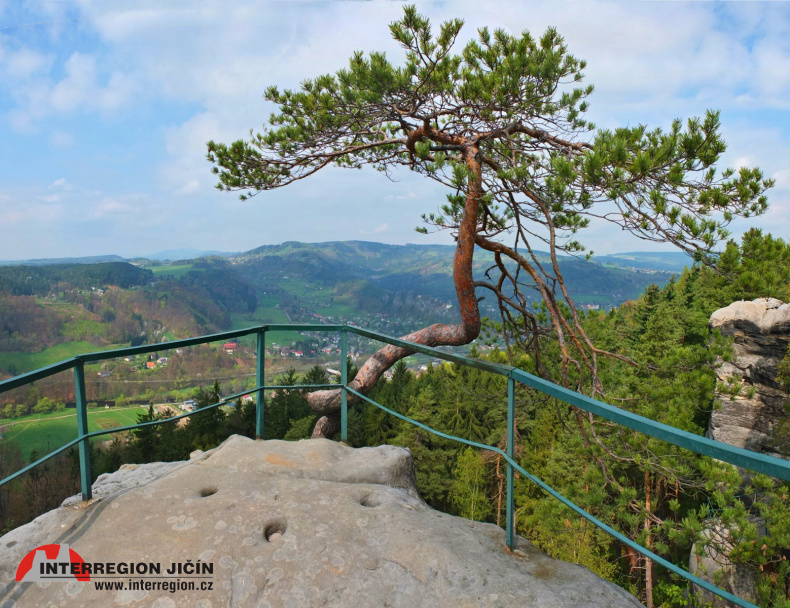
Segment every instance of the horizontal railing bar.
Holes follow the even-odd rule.
[[[266,327],[267,331],[340,331],[351,328],[341,324],[267,324]]]
[[[154,344],[149,344],[112,350],[95,352],[79,355],[77,356],[87,362],[96,361],[132,355],[141,354],[190,346],[240,337],[255,333],[261,328],[265,329],[266,325],[224,332],[191,338],[176,340]]]
[[[67,449],[75,445],[84,438],[82,437],[77,437],[77,438],[67,443],[30,464],[0,481],[0,487],[20,476],[48,460]]]
[[[260,386],[224,397],[219,402],[182,414],[158,420],[121,427],[117,427],[91,432],[73,441],[70,445],[75,443],[84,438],[89,438],[149,426],[171,422],[220,406],[245,395],[258,392],[262,390],[277,389],[286,389],[335,388],[340,388],[335,384],[318,384],[316,385],[300,385],[282,386],[278,385],[266,386]],[[6,482],[2,481],[0,486]]]
[[[152,426],[171,422],[186,418],[194,415],[220,406],[249,393],[250,391],[244,391],[222,398],[219,402],[205,406],[183,414],[129,426],[104,429],[86,434],[83,438],[90,438],[107,434],[140,428],[147,426]]]
[[[252,391],[248,391],[244,394],[248,394],[251,392],[257,392],[260,390],[294,389],[340,389],[342,385],[334,384],[312,384],[310,385],[266,385]]]
[[[790,462],[706,438],[638,415],[591,398],[515,368],[512,371],[512,377],[516,380],[548,395],[628,428],[694,452],[790,482]]]
[[[1,381],[0,382],[0,393],[19,387],[50,376],[63,371],[73,368],[77,360],[76,358],[72,358],[26,373]]]
[[[439,431],[388,408],[384,406],[355,390],[347,386],[348,392],[377,407],[382,410],[416,426],[420,427],[438,436],[463,443],[470,446],[482,449],[495,451],[507,457],[506,453],[500,449],[489,445],[480,443],[462,438]]]
[[[374,339],[409,350],[423,354],[434,356],[441,359],[455,363],[472,367],[500,375],[507,376],[512,368],[511,366],[496,364],[443,351],[434,347],[426,346],[417,344],[375,332],[352,326],[347,326],[347,331],[366,337]]]
[[[224,398],[221,401],[187,413],[158,420],[121,427],[115,427],[92,432],[78,437],[46,455],[35,462],[30,464],[11,475],[0,481],[1,486],[21,475],[86,438],[90,438],[107,434],[162,424],[179,420],[221,405],[251,392],[256,392],[264,387],[256,387],[255,389],[234,394]]]
[[[698,577],[668,561],[620,533],[570,501],[543,481],[529,473],[505,452],[500,448],[479,443],[442,432],[409,418],[374,401],[351,388],[347,388],[348,392],[353,394],[376,407],[407,422],[422,428],[432,434],[468,445],[498,453],[510,464],[524,476],[574,511],[618,540],[692,583],[701,587],[743,608],[759,608],[753,604],[738,597]]]

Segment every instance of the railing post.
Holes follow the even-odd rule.
[[[265,382],[265,329],[259,329],[257,333],[257,386],[264,386]],[[264,409],[265,405],[264,390],[260,389],[257,394],[256,399],[256,439],[263,439],[264,433]]]
[[[88,432],[86,398],[84,376],[84,361],[78,357],[74,367],[75,393],[75,398],[77,414],[78,437],[82,439]],[[91,499],[92,495],[92,480],[90,456],[90,440],[87,437],[78,444],[80,464],[81,490],[83,502]]]
[[[347,332],[344,328],[341,332],[341,394],[341,441],[348,442],[348,421],[347,392],[346,388],[347,384]]]
[[[514,475],[514,470],[512,465],[508,462],[506,475],[507,483],[506,508],[506,540],[508,548],[512,550],[515,544],[514,533],[514,497],[513,493]],[[508,402],[507,425],[507,454],[511,459],[514,455],[514,439],[515,411],[514,401],[515,383],[513,378],[508,376]]]

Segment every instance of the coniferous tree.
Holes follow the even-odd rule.
[[[718,174],[715,164],[727,147],[719,133],[719,114],[710,110],[703,119],[675,120],[667,131],[640,126],[596,131],[583,117],[593,86],[579,87],[586,64],[569,54],[561,36],[551,28],[538,40],[527,32],[517,36],[484,28],[457,53],[452,51],[464,23],[457,19],[443,23],[436,34],[414,6],[405,6],[403,19],[389,25],[391,34],[406,52],[405,65],[394,66],[383,53],[354,54],[345,70],[303,81],[301,91],[266,89],[265,98],[279,107],[270,120],[271,128],[229,146],[211,141],[206,144],[220,190],[261,192],[287,186],[330,165],[354,168],[370,165],[386,173],[402,165],[448,187],[447,204],[423,218],[431,228],[451,231],[456,239],[454,278],[461,320],[458,325],[435,324],[403,337],[409,341],[430,345],[463,345],[478,337],[481,327],[476,288],[490,291],[501,309],[504,336],[532,350],[539,361],[540,334],[553,333],[559,365],[538,367],[538,372],[566,386],[600,396],[605,390],[597,369],[600,358],[609,353],[589,339],[559,267],[558,255],[585,251],[578,237],[594,217],[603,219],[646,240],[671,243],[701,259],[710,259],[712,247],[727,236],[726,227],[734,217],[761,214],[768,207],[764,191],[773,184],[757,169],[726,170]],[[353,383],[354,390],[370,393],[385,370],[411,352],[388,345],[366,361]],[[314,431],[317,436],[332,436],[339,428],[340,393],[336,390],[310,393],[308,403],[323,415]],[[495,264],[481,281],[472,275],[475,246],[494,253]],[[529,307],[533,287],[540,293],[548,325]],[[534,253],[537,245],[549,248],[550,262],[544,263]]]

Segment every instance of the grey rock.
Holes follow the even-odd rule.
[[[757,602],[756,591],[756,585],[757,577],[754,571],[741,565],[733,564],[728,556],[733,546],[729,539],[730,533],[729,529],[717,521],[708,529],[704,533],[708,539],[714,538],[715,542],[702,549],[702,556],[696,555],[696,545],[690,556],[689,565],[689,571],[693,574],[726,590],[736,596],[753,603]],[[734,604],[693,584],[696,600],[702,605],[710,605],[710,608],[734,608]],[[761,520],[755,520],[761,536],[765,534],[764,525],[760,530]]]
[[[635,597],[582,567],[549,558],[521,537],[512,555],[506,550],[503,530],[494,525],[470,521],[432,510],[418,497],[410,452],[390,446],[354,449],[323,439],[296,442],[254,441],[234,435],[214,451],[182,463],[125,470],[97,482],[97,498],[86,505],[69,503],[0,538],[0,606],[20,608],[68,605],[92,606],[199,607],[411,607],[640,607]],[[97,591],[91,583],[14,583],[15,567],[31,549],[49,543],[67,544],[89,562],[160,562],[164,573],[171,563],[202,560],[213,565],[212,591]],[[123,479],[128,475],[137,476],[132,484]]]
[[[731,362],[722,362],[717,371],[718,381],[726,384],[732,381],[741,385],[740,393],[734,396],[718,391],[715,396],[716,407],[712,413],[707,434],[710,438],[739,447],[776,456],[773,444],[773,428],[787,416],[784,405],[788,397],[780,388],[777,378],[778,365],[787,352],[790,329],[790,306],[777,299],[760,298],[750,302],[744,301],[734,303],[713,313],[710,320],[710,328],[734,339],[734,356]],[[716,542],[704,549],[701,556],[697,555],[697,544],[693,547],[689,562],[690,572],[744,599],[755,602],[756,573],[745,566],[732,563],[729,557],[732,545],[729,540],[731,531],[718,520],[710,519],[705,533],[710,537],[715,537]],[[696,586],[692,586],[700,602],[710,602],[712,608],[729,608],[734,605]],[[752,473],[741,468],[742,484],[748,485]],[[764,526],[760,530],[761,520],[755,520],[761,537],[765,534]]]
[[[98,477],[94,483],[92,489],[93,500],[98,500],[131,489],[143,486],[163,475],[174,468],[183,464],[182,462],[158,462],[145,464],[123,464],[118,471],[111,473],[106,473]],[[65,499],[61,507],[80,506],[82,502],[81,494]]]
[[[734,303],[713,313],[710,320],[710,328],[720,330],[722,335],[734,337],[734,361],[722,363],[717,373],[719,381],[726,382],[732,378],[744,385],[740,394],[734,397],[724,394],[716,394],[717,406],[711,416],[708,433],[710,438],[740,447],[773,454],[772,441],[774,426],[787,416],[784,405],[788,397],[780,388],[777,378],[778,365],[787,352],[788,340],[790,333],[790,306],[776,299],[760,298],[750,302],[744,301]]]

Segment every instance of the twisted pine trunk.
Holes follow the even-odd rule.
[[[479,335],[481,324],[472,271],[475,237],[477,231],[479,202],[482,192],[481,166],[477,158],[477,147],[469,147],[465,155],[467,167],[473,177],[469,179],[463,216],[459,225],[453,268],[453,277],[461,315],[461,323],[457,325],[435,324],[401,337],[402,340],[428,346],[456,346],[468,344]],[[313,438],[330,438],[340,430],[340,413],[341,401],[340,388],[308,393],[307,398],[308,404],[317,413],[322,415],[311,434]],[[384,372],[398,361],[414,352],[404,348],[388,345],[371,356],[361,368],[349,387],[362,394],[367,394],[375,385]],[[358,402],[359,398],[349,394],[349,403]]]

